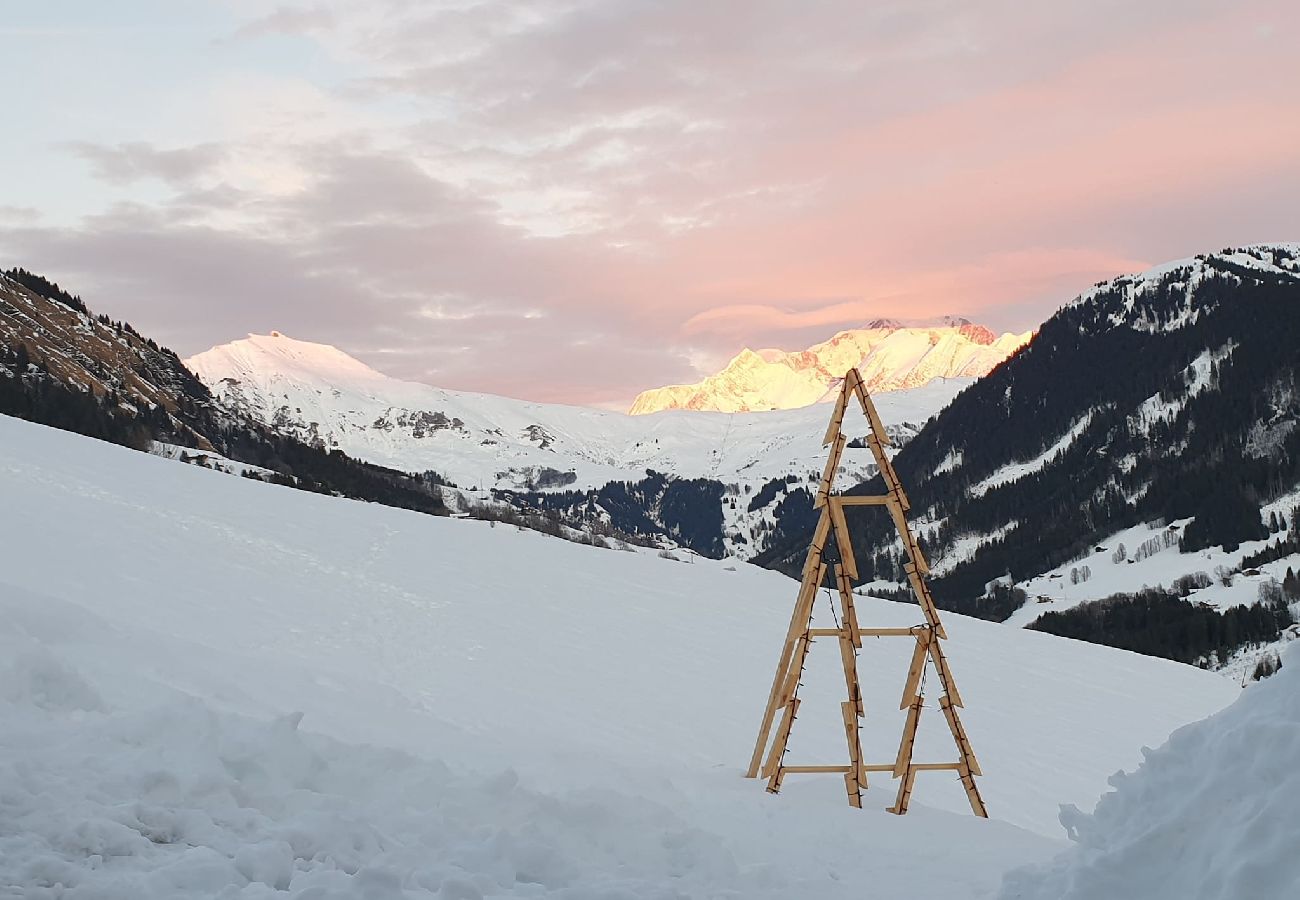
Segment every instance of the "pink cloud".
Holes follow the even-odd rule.
[[[480,3],[449,11],[416,4],[340,0],[276,13],[249,28],[237,46],[291,32],[345,61],[356,77],[330,95],[349,126],[338,134],[262,134],[254,142],[130,143],[132,174],[214,159],[236,173],[245,159],[284,167],[302,188],[269,196],[252,184],[219,184],[199,192],[177,176],[175,197],[92,213],[74,227],[0,226],[0,244],[18,264],[48,268],[111,313],[158,332],[182,352],[269,327],[344,346],[399,377],[551,400],[619,404],[647,386],[695,379],[690,360],[724,358],[744,345],[800,347],[872,318],[968,315],[997,329],[1028,330],[1093,281],[1228,244],[1300,238],[1300,55],[1294,52],[1300,9],[1295,3],[1176,0],[990,4],[763,0],[732,6],[673,0],[652,4]],[[81,157],[122,168],[122,151],[81,142]],[[377,110],[414,109],[414,118],[384,130]],[[121,110],[118,119],[144,127],[148,112]]]

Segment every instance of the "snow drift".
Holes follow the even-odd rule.
[[[1144,750],[1144,762],[1133,774],[1118,773],[1109,780],[1115,790],[1103,796],[1090,816],[1071,806],[1062,807],[1061,821],[1077,845],[1044,868],[1016,871],[1007,877],[1003,900],[1109,900],[1126,897],[1160,900],[1274,900],[1300,897],[1300,855],[1295,850],[1300,824],[1300,647],[1291,647],[1278,674],[1247,689],[1233,705],[1211,717],[1178,730],[1157,750]]]

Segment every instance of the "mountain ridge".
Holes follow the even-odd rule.
[[[800,351],[743,348],[722,370],[693,384],[670,385],[641,392],[628,410],[630,415],[644,415],[668,409],[732,412],[746,412],[795,408],[832,400],[846,370],[857,367],[873,393],[921,386],[939,378],[981,377],[1030,340],[1033,332],[997,334],[964,318],[950,316],[929,324],[907,324],[895,319],[876,319],[861,328],[840,331],[827,340]]]
[[[1043,324],[1031,344],[959,396],[924,427],[894,459],[937,574],[932,585],[939,605],[1027,625],[1041,614],[1159,585],[1220,608],[1263,599],[1298,560],[1290,548],[1292,508],[1300,502],[1300,244],[1284,243],[1225,249],[1103,282],[1074,298]],[[883,524],[861,517],[850,522],[860,569],[883,582],[902,582],[899,549]],[[759,562],[794,572],[808,537],[801,529],[774,537]],[[853,492],[879,490],[868,482]]]

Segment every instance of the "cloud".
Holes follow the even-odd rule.
[[[73,141],[64,145],[71,153],[90,163],[96,176],[112,184],[123,185],[147,178],[155,178],[177,187],[187,185],[213,170],[223,160],[224,150],[216,144],[209,143],[171,149],[159,149],[146,142],[129,142],[108,146],[82,141]]]
[[[250,39],[274,35],[302,35],[331,28],[335,23],[335,15],[325,6],[301,7],[280,6],[270,13],[241,25],[234,33],[234,39]]]
[[[1300,60],[1282,37],[1300,28],[1295,4],[1101,0],[1045,4],[822,0],[703,4],[689,0],[484,0],[466,3],[342,0],[277,10],[238,29],[263,43],[234,42],[222,52],[253,54],[196,96],[214,130],[188,142],[142,130],[136,142],[70,144],[75,156],[114,187],[152,178],[170,191],[162,200],[88,209],[82,222],[62,227],[0,216],[0,248],[27,267],[45,267],[111,313],[154,331],[186,353],[259,329],[336,343],[397,376],[545,399],[611,403],[657,384],[695,380],[695,368],[749,346],[802,347],[871,318],[962,314],[998,329],[1025,331],[1095,280],[1220,246],[1300,235],[1300,98],[1266,86],[1300,83]],[[286,34],[331,63],[291,69],[256,64]],[[146,111],[123,109],[123,122],[146,121]]]

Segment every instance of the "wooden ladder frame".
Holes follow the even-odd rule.
[[[901,815],[908,809],[918,771],[956,771],[975,815],[987,818],[987,811],[974,779],[982,774],[957,710],[964,706],[941,644],[947,637],[925,577],[930,569],[907,521],[909,502],[885,449],[891,442],[856,367],[847,372],[822,444],[831,448],[813,506],[821,511],[803,568],[802,579],[746,777],[767,777],[767,791],[777,793],[786,774],[842,773],[850,806],[861,808],[861,791],[868,788],[868,772],[887,772],[900,781],[895,803],[888,811]],[[892,518],[908,559],[904,568],[926,623],[906,628],[860,628],[851,589],[858,572],[848,530],[845,509],[860,506],[884,506]],[[848,699],[840,704],[848,751],[847,765],[786,765],[784,761],[789,737],[799,709],[798,689],[809,649],[819,636],[838,639]],[[895,761],[877,764],[863,762],[859,726],[865,716],[857,670],[857,651],[865,637],[908,637],[916,642],[899,707],[907,713]],[[871,428],[866,439],[887,489],[881,496],[845,496],[833,494],[833,485],[847,441],[841,429],[851,395],[857,399]],[[960,756],[955,762],[918,763],[913,760],[913,748],[924,703],[922,684],[926,665],[932,665],[942,691],[938,701]],[[839,628],[811,628],[814,598],[829,574],[838,592],[841,612]],[[825,550],[833,534],[838,559],[827,559]],[[773,739],[771,734],[779,710],[783,711]]]

